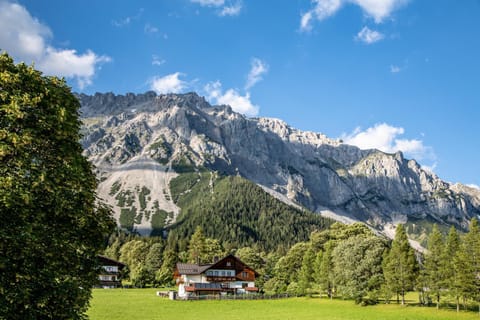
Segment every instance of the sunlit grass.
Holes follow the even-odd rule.
[[[421,320],[480,319],[479,314],[472,312],[457,312],[449,310],[438,310],[432,308],[408,306],[404,307],[394,304],[381,304],[374,306],[363,307],[356,305],[351,301],[321,299],[317,298],[293,298],[277,300],[239,301],[173,301],[163,298],[157,297],[155,293],[157,289],[118,289],[112,290],[96,289],[93,293],[93,297],[88,314],[92,320],[109,319],[153,319],[177,319],[214,320],[227,319],[231,320],[242,319],[292,319],[299,320],[306,319],[356,320],[363,319],[368,320],[372,319],[393,320]]]

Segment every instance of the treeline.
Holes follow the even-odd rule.
[[[255,283],[262,291],[268,294],[288,293],[295,295],[307,295],[320,294],[331,298],[336,297],[352,299],[361,304],[373,304],[382,301],[388,303],[393,300],[405,304],[405,293],[415,290],[419,293],[420,303],[425,304],[435,303],[439,309],[442,301],[453,301],[459,311],[461,304],[466,308],[468,304],[474,302],[480,305],[480,232],[477,220],[472,219],[468,233],[460,236],[452,226],[447,236],[442,235],[435,225],[429,237],[427,250],[423,253],[415,252],[410,245],[403,225],[398,225],[394,241],[375,235],[369,228],[360,223],[349,225],[335,223],[329,229],[311,232],[308,241],[299,242],[288,249],[281,245],[274,250],[266,251],[257,245],[235,248],[223,246],[221,241],[206,236],[202,227],[197,226],[193,235],[189,239],[185,250],[177,251],[161,238],[143,238],[119,233],[111,237],[106,255],[124,262],[129,266],[129,272],[126,276],[131,280],[133,285],[141,287],[146,285],[167,286],[173,285],[173,272],[176,262],[210,263],[217,257],[222,257],[231,252],[261,274]]]
[[[315,213],[289,206],[275,198],[253,183],[240,177],[234,176],[224,177],[208,171],[197,172],[183,173],[171,181],[170,186],[173,200],[181,209],[181,213],[175,224],[168,228],[168,243],[172,246],[177,246],[176,251],[183,251],[187,249],[187,242],[197,226],[201,226],[205,234],[209,237],[217,239],[227,248],[231,249],[247,246],[256,246],[265,251],[274,251],[280,243],[287,248],[300,241],[306,241],[313,230],[324,230],[334,222]]]

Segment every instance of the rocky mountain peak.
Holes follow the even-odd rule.
[[[329,138],[323,134],[295,129],[282,120],[269,118],[248,118],[235,112],[228,106],[212,106],[203,98],[194,93],[157,95],[152,91],[141,94],[116,95],[112,94],[78,95],[82,108],[85,153],[96,165],[102,182],[99,187],[100,193],[115,209],[118,217],[127,210],[126,202],[137,208],[143,203],[143,213],[163,209],[166,224],[174,222],[179,210],[170,195],[170,180],[185,170],[207,170],[227,175],[239,175],[254,182],[287,203],[292,203],[343,221],[362,221],[380,230],[390,223],[401,221],[406,223],[411,233],[421,234],[426,230],[421,220],[445,226],[454,225],[465,229],[469,219],[480,214],[480,190],[463,186],[451,185],[423,168],[414,160],[405,159],[402,153],[389,154],[375,150],[364,150],[345,144],[341,140]],[[136,224],[146,230],[151,222],[151,216],[137,213]],[[148,188],[149,196],[141,201],[138,200],[143,187]]]

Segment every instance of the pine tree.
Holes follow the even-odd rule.
[[[442,252],[444,249],[443,237],[436,225],[435,224],[429,236],[428,241],[427,252],[425,256],[424,272],[425,282],[428,288],[428,292],[435,297],[436,305],[437,309],[439,309],[440,299],[444,281],[444,272],[442,269]]]
[[[178,259],[176,252],[170,249],[166,249],[163,253],[162,261],[163,260],[161,268],[156,272],[155,277],[155,282],[160,285],[169,286],[173,284],[173,275],[175,267],[175,264]]]
[[[191,236],[188,248],[188,257],[190,263],[199,263],[204,262],[200,260],[202,256],[206,250],[206,239],[204,235],[203,230],[200,226],[197,226],[193,235]]]
[[[449,233],[446,240],[444,249],[442,253],[441,266],[443,282],[443,286],[448,289],[448,295],[454,298],[456,302],[457,312],[459,311],[460,303],[460,299],[459,274],[462,268],[459,262],[457,255],[460,249],[460,239],[455,227],[452,226],[449,231]]]
[[[386,285],[392,290],[402,297],[401,302],[403,306],[405,303],[405,295],[407,291],[413,289],[416,278],[417,263],[414,252],[408,241],[408,239],[403,225],[399,224],[397,227],[395,237],[392,243],[392,247],[389,253],[383,270],[386,283]]]
[[[479,314],[480,312],[480,297],[479,293],[480,285],[480,281],[479,277],[480,271],[480,231],[477,220],[475,218],[471,220],[469,227],[469,231],[465,236],[456,257],[457,270],[458,274],[457,279],[457,287],[466,307],[466,300],[469,298],[479,302]]]

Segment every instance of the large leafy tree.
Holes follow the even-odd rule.
[[[358,303],[362,302],[367,295],[373,300],[377,300],[377,293],[383,281],[382,266],[382,257],[385,246],[384,242],[378,237],[374,236],[366,237],[362,235],[357,235],[341,242],[335,248],[332,253],[332,258],[334,266],[334,271],[339,292],[341,293],[344,298],[353,298]]]
[[[0,319],[83,319],[91,294],[91,288],[97,279],[97,265],[96,256],[102,248],[105,236],[114,228],[109,209],[96,204],[96,191],[97,182],[90,164],[82,154],[80,138],[79,104],[64,81],[54,77],[46,77],[32,67],[24,64],[15,64],[12,58],[4,53],[0,55],[0,300]]]

